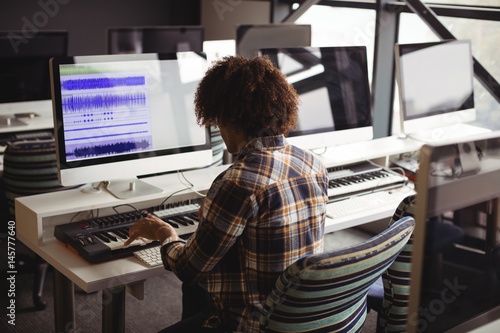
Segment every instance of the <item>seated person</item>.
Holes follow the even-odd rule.
[[[285,135],[297,125],[298,95],[280,71],[265,56],[251,59],[236,56],[223,58],[212,66],[198,86],[195,98],[195,111],[199,125],[218,127],[229,152],[235,155],[234,163],[214,180],[200,209],[198,230],[184,243],[170,225],[153,216],[140,220],[130,228],[130,238],[126,245],[139,237],[160,241],[164,266],[175,273],[183,283],[183,303],[198,304],[205,298],[185,299],[190,286],[200,288],[210,301],[206,308],[196,315],[182,320],[161,332],[258,332],[261,309],[278,277],[288,266],[301,257],[322,251],[327,198],[328,175],[322,162],[312,154],[287,143]]]

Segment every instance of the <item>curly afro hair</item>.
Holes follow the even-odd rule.
[[[299,97],[293,86],[287,82],[286,78],[267,56],[250,59],[239,56],[225,57],[214,63],[198,86],[195,96],[195,111],[198,124],[207,126],[228,125],[241,129],[247,137],[258,137],[282,134],[287,135],[290,130],[296,128]]]

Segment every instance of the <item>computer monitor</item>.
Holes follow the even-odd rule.
[[[234,56],[236,53],[235,40],[230,39],[226,40],[208,40],[203,42],[203,52],[207,55],[207,59],[210,66],[212,64],[216,61],[221,59],[226,56]]]
[[[236,53],[247,58],[252,58],[259,55],[259,49],[272,48],[306,47],[311,45],[311,25],[305,25],[282,23],[284,24],[259,24],[239,25],[236,29]]]
[[[491,251],[499,243],[498,215],[500,192],[500,132],[492,132],[452,142],[431,144],[425,144],[419,151],[419,168],[416,180],[417,197],[415,211],[415,227],[413,239],[413,253],[411,259],[409,310],[409,324],[407,332],[468,332],[500,316],[500,264],[497,251],[496,263]]]
[[[472,122],[476,119],[476,112],[474,106],[473,71],[473,61],[470,40],[446,40],[437,42],[406,44],[395,44],[396,77],[399,90],[401,131],[403,135],[427,142],[436,142],[451,139],[470,134],[476,134],[489,131],[480,127],[464,124]]]
[[[65,186],[80,184],[105,182],[109,191],[119,198],[127,198],[150,193],[162,192],[161,189],[146,187],[146,183],[138,181],[136,177],[210,165],[212,161],[209,130],[197,124],[194,109],[194,93],[207,68],[206,56],[202,53],[190,52],[180,52],[169,54],[138,54],[82,56],[55,58],[50,61],[58,171],[61,184]]]
[[[108,54],[135,53],[166,53],[192,51],[197,52],[202,52],[204,37],[204,28],[201,26],[150,26],[148,27],[112,27],[107,29],[107,48]]]
[[[307,149],[323,149],[327,147],[370,140],[373,138],[373,133],[370,100],[370,92],[367,65],[367,54],[365,46],[348,46],[344,47],[314,47],[294,48],[262,49],[260,54],[268,56],[287,77],[288,81],[293,84],[299,95],[300,101],[298,115],[299,119],[297,128],[289,133],[288,140],[291,144]]]
[[[13,115],[28,113],[37,114],[43,110],[51,111],[50,77],[49,72],[49,58],[57,56],[67,56],[68,48],[68,33],[64,31],[40,31],[32,36],[26,37],[24,31],[0,31],[0,114],[13,120],[9,125],[13,127],[27,125]]]

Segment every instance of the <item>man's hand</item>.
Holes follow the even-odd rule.
[[[174,240],[178,240],[179,238],[174,229],[171,225],[163,221],[159,218],[153,215],[149,215],[146,217],[138,221],[130,227],[129,232],[129,239],[125,241],[124,246],[127,246],[135,240],[139,238],[145,238],[151,240],[158,240],[161,244],[166,238],[170,237]]]

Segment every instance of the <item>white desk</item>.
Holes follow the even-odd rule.
[[[174,173],[164,176],[152,177],[144,180],[166,190],[164,193],[140,197],[139,201],[135,199],[119,200],[107,192],[92,194],[82,193],[80,189],[24,197],[16,199],[16,227],[18,239],[25,244],[55,268],[55,290],[54,295],[56,331],[65,331],[74,325],[74,283],[88,293],[103,290],[103,332],[123,332],[125,320],[124,315],[125,287],[131,287],[131,293],[141,298],[142,283],[145,279],[165,273],[163,267],[147,268],[138,259],[131,257],[98,264],[90,264],[54,238],[54,225],[68,223],[77,213],[98,210],[101,217],[114,213],[111,207],[126,204],[132,204],[138,209],[144,209],[161,203],[168,195],[185,187]],[[185,177],[195,185],[194,190],[201,191],[208,189],[212,181],[226,166],[185,172]],[[197,197],[192,191],[186,191],[174,197],[168,202],[175,202]],[[123,207],[122,211],[130,210],[130,207]]]
[[[6,103],[0,104],[0,137],[4,135],[8,135],[21,132],[39,131],[46,130],[53,130],[54,127],[53,122],[52,105],[50,100],[46,101],[27,102],[19,103]],[[38,115],[30,119],[26,117],[17,119],[14,114],[32,112]],[[0,146],[0,171],[3,171],[3,153],[6,147],[4,146]]]
[[[0,104],[0,134],[7,133],[29,131],[37,130],[52,129],[53,127],[52,100],[47,100],[45,101],[40,101],[17,103],[6,103]],[[15,114],[24,113],[33,112],[39,116],[32,118],[20,118],[17,122],[15,119]],[[7,123],[7,119],[11,119],[9,126]]]
[[[131,257],[99,264],[90,264],[75,253],[64,247],[54,236],[54,225],[68,223],[77,213],[98,210],[100,216],[115,214],[111,207],[123,204],[132,204],[138,209],[144,209],[160,203],[171,193],[184,188],[175,174],[142,179],[147,182],[164,189],[164,193],[145,196],[138,199],[119,200],[106,192],[95,194],[84,194],[78,189],[60,192],[24,197],[16,199],[17,237],[41,257],[55,268],[55,295],[56,331],[62,331],[74,325],[74,283],[87,292],[103,291],[103,332],[124,332],[124,314],[125,286],[134,294],[141,298],[142,280],[164,273],[163,267],[147,268],[137,258]],[[350,164],[362,161],[372,157],[386,159],[388,155],[417,150],[419,143],[390,137],[347,147],[336,147],[328,150],[327,166]],[[328,219],[326,228],[328,232],[342,229],[392,216],[395,207],[382,207],[376,212],[367,212],[355,217],[336,220]],[[186,178],[195,185],[195,190],[204,191],[208,189],[212,181],[226,166],[184,172]],[[171,198],[170,203],[198,197],[194,192],[186,191]],[[125,206],[122,211],[131,210]]]

